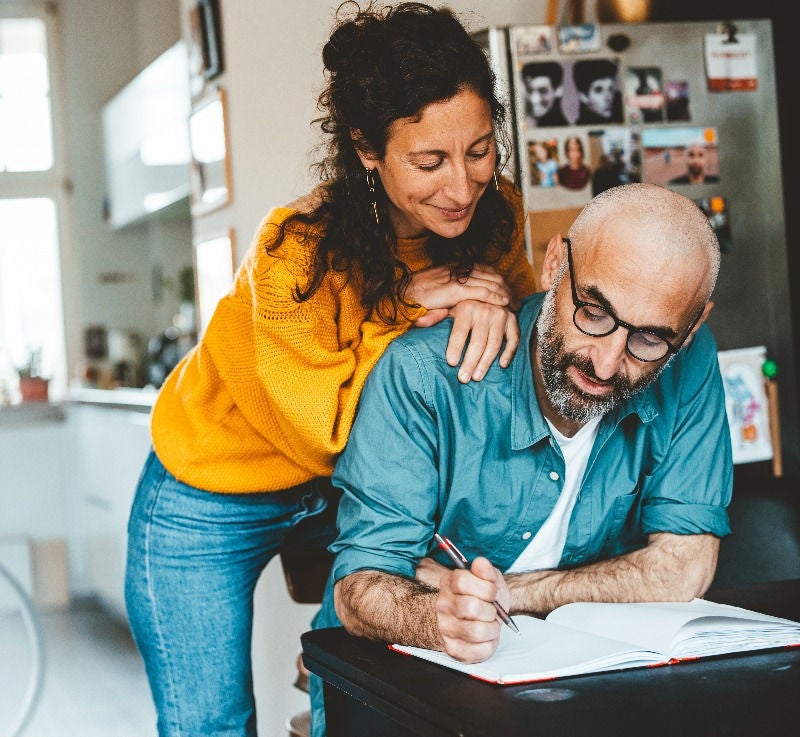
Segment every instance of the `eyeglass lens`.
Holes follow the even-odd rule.
[[[582,305],[577,307],[574,316],[575,325],[583,332],[594,337],[601,337],[611,333],[619,327],[619,322],[601,307],[596,305]],[[664,357],[669,352],[669,345],[665,340],[654,334],[637,331],[628,333],[627,344],[628,351],[636,358],[645,361],[654,361]]]

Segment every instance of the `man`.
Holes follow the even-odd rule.
[[[338,515],[339,536],[331,549],[337,554],[332,575],[336,613],[346,628],[355,635],[442,650],[465,662],[483,661],[497,649],[501,626],[493,603],[495,599],[511,613],[541,616],[570,601],[687,601],[704,594],[714,577],[719,539],[730,532],[727,513],[732,483],[731,448],[715,342],[705,323],[720,262],[719,245],[704,213],[688,198],[653,184],[629,184],[604,191],[585,207],[564,239],[556,234],[547,246],[541,277],[546,293],[529,297],[520,311],[521,346],[507,369],[494,365],[480,384],[461,385],[440,354],[448,334],[446,325],[413,330],[394,342],[370,374],[348,445],[337,464],[333,480],[344,492]],[[470,570],[451,570],[431,539],[436,531],[451,539],[472,562]],[[314,626],[336,626],[329,593]],[[315,696],[314,723],[319,724],[321,701]]]
[[[542,127],[555,126],[565,126],[569,124],[562,111],[561,104],[563,89],[563,69],[558,62],[531,62],[524,65],[521,72],[525,95],[525,101],[526,123],[530,126]]]
[[[701,143],[696,143],[691,144],[684,149],[686,168],[686,174],[674,178],[669,181],[669,185],[686,184],[694,184],[715,183],[719,183],[719,176],[707,174],[708,160],[706,147]]]
[[[575,125],[619,123],[623,122],[622,105],[618,82],[618,68],[616,63],[607,59],[588,59],[575,62],[572,73],[579,100],[579,111]]]

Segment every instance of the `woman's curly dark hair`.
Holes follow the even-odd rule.
[[[449,10],[412,2],[378,8],[371,2],[363,11],[354,0],[349,0],[338,7],[335,27],[322,53],[328,81],[316,104],[323,115],[314,121],[328,137],[325,157],[315,166],[324,185],[322,201],[309,213],[295,213],[284,222],[269,250],[276,249],[289,229],[315,242],[314,226],[324,225],[324,232],[317,246],[308,283],[296,286],[295,298],[301,302],[315,293],[330,268],[361,280],[362,304],[388,322],[396,321],[400,304],[410,306],[402,297],[412,272],[397,256],[395,236],[390,226],[382,187],[375,171],[375,189],[380,223],[376,222],[364,169],[355,150],[350,131],[360,130],[359,150],[379,159],[384,158],[390,125],[400,118],[418,118],[427,105],[451,99],[462,90],[470,89],[489,102],[499,151],[509,149],[504,123],[506,111],[495,95],[495,78],[484,51]],[[490,185],[480,200],[468,229],[457,238],[429,237],[427,249],[434,265],[449,264],[453,274],[465,279],[476,263],[495,263],[510,247],[515,221],[513,207],[495,187]]]

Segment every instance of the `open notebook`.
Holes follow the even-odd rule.
[[[519,636],[503,626],[499,646],[493,655],[482,663],[469,664],[460,662],[441,652],[396,644],[390,645],[391,649],[425,659],[489,682],[508,685],[598,672],[668,664],[685,660],[731,653],[781,647],[800,646],[800,622],[762,614],[742,608],[696,599],[688,603],[573,603],[557,608],[544,620],[515,614],[514,619],[520,630]]]

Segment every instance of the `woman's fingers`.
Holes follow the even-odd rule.
[[[452,308],[459,302],[469,299],[499,306],[506,306],[513,300],[513,296],[503,277],[489,267],[479,265],[475,267],[469,276],[463,279],[451,274],[449,267],[445,266],[433,267],[414,273],[404,295],[406,300],[423,306],[430,310],[440,308]]]
[[[466,383],[472,380],[478,381],[482,379],[495,359],[500,355],[499,364],[505,368],[513,356],[519,344],[519,330],[515,314],[508,309],[489,305],[480,302],[466,301],[457,305],[453,312],[454,320],[446,352],[446,359],[451,366],[460,365],[458,376],[460,382]]]

